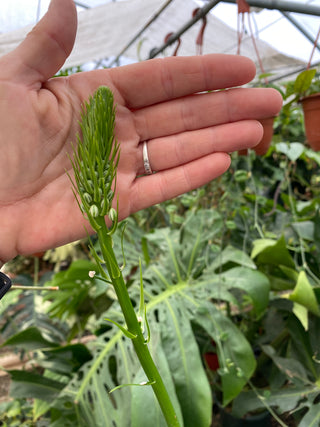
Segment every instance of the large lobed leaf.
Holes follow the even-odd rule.
[[[143,273],[147,315],[151,332],[150,347],[177,410],[181,414],[184,427],[207,427],[211,424],[212,404],[212,394],[192,326],[197,322],[217,344],[223,393],[223,403],[227,404],[240,392],[255,369],[255,360],[250,346],[243,335],[221,309],[217,308],[213,302],[212,297],[216,292],[215,287],[225,286],[230,289],[237,286],[236,280],[221,282],[223,275],[212,272],[208,275],[204,274],[217,254],[211,251],[209,242],[221,228],[222,223],[217,214],[211,211],[202,211],[197,215],[190,215],[187,221],[179,232],[171,232],[167,229],[158,230],[147,236],[149,246],[158,249],[156,258],[150,261],[147,269]],[[83,366],[76,377],[68,385],[55,403],[56,409],[61,411],[61,423],[63,418],[63,411],[59,402],[70,401],[75,407],[79,425],[110,426],[114,427],[164,425],[164,420],[155,400],[150,386],[124,386],[110,393],[113,388],[121,385],[141,383],[146,380],[141,370],[130,341],[112,324],[109,330],[95,341],[92,351],[93,359]],[[241,264],[241,273],[245,278],[256,272],[257,286],[263,289],[266,284],[265,279],[261,280],[261,275],[250,268],[252,261],[231,255],[232,249],[228,248],[224,260],[234,266]],[[132,301],[139,307],[139,280],[130,289]],[[258,311],[263,309],[263,304],[257,296],[252,285],[250,293]],[[120,311],[115,303],[108,313],[108,317],[119,320]]]

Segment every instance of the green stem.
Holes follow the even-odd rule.
[[[134,348],[143,369],[151,385],[156,396],[168,426],[173,427],[179,427],[180,425],[175,411],[159,372],[153,360],[148,347],[139,322],[130,299],[128,291],[120,269],[117,263],[112,244],[112,239],[109,234],[103,217],[99,217],[95,219],[100,226],[97,231],[97,235],[99,240],[103,257],[107,268],[126,322],[128,331],[136,337],[132,339]]]

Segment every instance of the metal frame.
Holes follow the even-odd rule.
[[[309,15],[320,16],[320,6],[308,5],[303,5],[297,2],[285,2],[281,0],[247,0],[247,2],[250,6],[274,10],[275,9],[281,11],[288,20],[288,12],[300,13]],[[205,6],[200,9],[195,17],[190,20],[170,37],[168,41],[159,47],[153,49],[149,57],[150,59],[155,57],[170,45],[179,39],[181,35],[197,22],[219,3],[231,3],[236,4],[236,0],[211,0]],[[302,31],[301,26],[298,26],[296,22],[291,17],[290,21],[296,26],[299,31]],[[308,38],[313,44],[315,41],[309,33]],[[307,37],[307,35],[303,34]]]
[[[311,43],[315,43],[315,39],[306,29],[302,27],[296,19],[289,14],[291,13],[296,13],[316,16],[320,16],[320,6],[316,6],[311,4],[303,4],[297,1],[269,0],[246,0],[249,5],[248,6],[280,11]],[[237,0],[205,0],[208,2],[203,7],[199,9],[196,15],[188,21],[179,29],[164,43],[161,46],[153,48],[149,55],[149,59],[153,58],[160,54],[169,46],[176,42],[185,32],[206,15],[217,5],[220,3],[227,3],[236,4]],[[110,67],[119,61],[126,51],[160,15],[173,0],[168,0],[154,15],[131,40],[127,45],[112,61],[108,66]],[[86,9],[91,8],[80,1],[75,0],[75,4]],[[105,60],[108,58],[106,58],[97,62],[96,68]],[[316,44],[316,48],[320,51],[320,44]],[[295,72],[289,73],[294,75]]]

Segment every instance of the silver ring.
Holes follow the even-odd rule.
[[[143,161],[145,172],[148,175],[152,174],[153,172],[150,165],[148,153],[147,148],[147,141],[144,141],[143,144]]]

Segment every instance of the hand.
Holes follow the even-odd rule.
[[[48,12],[17,49],[0,59],[0,147],[1,157],[0,184],[0,259],[3,263],[18,254],[28,254],[67,243],[85,236],[84,220],[76,203],[66,171],[71,169],[67,154],[71,152],[71,142],[75,143],[82,104],[103,84],[113,91],[117,108],[116,123],[116,135],[121,147],[121,157],[118,169],[117,190],[119,201],[119,216],[121,220],[134,212],[203,185],[226,171],[230,163],[229,152],[255,146],[262,137],[262,127],[256,119],[277,114],[282,104],[280,95],[272,89],[233,89],[215,92],[208,91],[242,85],[250,81],[256,72],[250,59],[238,56],[218,55],[157,59],[118,68],[78,73],[67,77],[51,78],[62,66],[72,49],[77,25],[75,8],[72,0],[53,0]],[[144,173],[142,157],[142,143],[148,140],[148,150],[151,167],[158,173],[148,176],[136,177]]]

